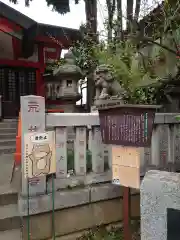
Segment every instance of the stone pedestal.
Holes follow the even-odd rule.
[[[74,102],[70,103],[66,103],[66,104],[64,103],[59,105],[55,104],[48,105],[48,109],[58,110],[56,111],[58,112],[60,110],[62,110],[66,113],[73,113],[77,112],[77,110],[76,106]]]
[[[140,191],[141,211],[141,240],[180,240],[180,230],[179,226],[180,218],[180,173],[166,172],[153,170],[148,172],[147,173],[142,182]]]
[[[124,100],[121,98],[110,98],[108,99],[99,99],[95,100],[94,105],[95,105],[97,109],[102,108],[107,108],[105,107],[109,108],[113,106],[122,105],[124,105]]]

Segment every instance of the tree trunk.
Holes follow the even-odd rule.
[[[108,28],[107,26],[108,30],[108,41],[109,43],[112,42],[112,38],[113,24],[113,19],[115,11],[116,3],[116,1],[114,0],[106,0],[107,7],[108,11]]]
[[[121,0],[117,0],[117,24],[116,37],[118,40],[123,41],[123,31],[122,16],[122,2]]]
[[[126,24],[128,33],[131,32],[131,27],[132,29],[131,25],[132,27],[133,17],[133,0],[127,0],[127,26]]]
[[[135,12],[134,16],[134,20],[137,22],[139,18],[140,9],[141,1],[142,0],[136,0]]]
[[[93,39],[96,40],[97,40],[97,0],[85,0],[85,7],[86,17],[86,21],[87,27],[89,31],[89,34],[92,34]]]
[[[86,18],[87,28],[89,33],[92,38],[93,41],[91,42],[97,42],[97,0],[85,0],[85,6]],[[89,69],[89,73],[87,76],[87,101],[86,103],[87,107],[87,111],[90,112],[94,96],[94,84],[93,73],[94,69]]]

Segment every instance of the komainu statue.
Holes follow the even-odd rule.
[[[116,80],[113,72],[110,66],[108,65],[102,64],[104,65],[99,65],[96,69],[94,73],[94,78],[96,91],[95,100],[116,99],[114,98],[123,99],[126,94],[125,90],[121,87],[120,83]]]

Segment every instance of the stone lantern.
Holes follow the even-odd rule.
[[[51,76],[46,84],[46,93],[47,103],[50,102],[50,104],[47,104],[49,109],[58,109],[56,108],[63,109],[65,113],[66,112],[76,112],[76,102],[81,99],[81,95],[78,91],[78,82],[81,78],[82,77],[82,73],[81,69],[77,66],[76,66],[74,57],[71,51],[67,52],[64,56],[65,63],[60,66],[53,71],[53,76]]]

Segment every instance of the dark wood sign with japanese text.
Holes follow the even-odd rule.
[[[124,146],[147,147],[151,145],[151,138],[154,120],[155,114],[155,108],[150,109],[146,108],[130,107],[124,107],[126,106],[118,108],[100,109],[99,108],[100,123],[102,138],[103,143],[108,144],[120,145]]]

